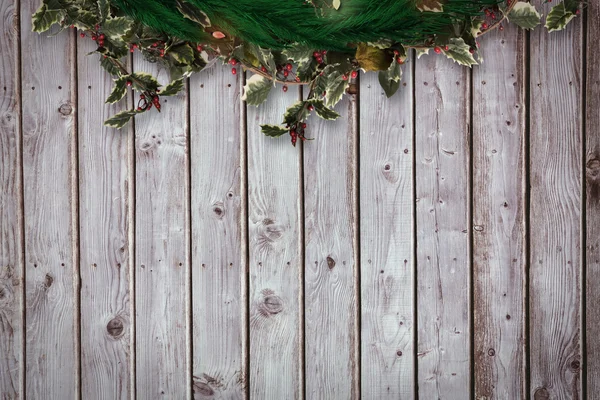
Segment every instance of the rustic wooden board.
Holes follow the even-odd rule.
[[[131,338],[130,331],[132,310],[129,291],[131,266],[129,246],[129,230],[133,228],[128,218],[129,209],[133,206],[129,191],[132,184],[128,178],[132,168],[130,154],[133,150],[133,135],[129,129],[116,130],[102,126],[105,119],[126,108],[125,100],[113,106],[102,106],[101,101],[109,96],[113,85],[112,80],[98,64],[98,55],[86,56],[98,46],[91,40],[79,39],[77,48],[78,84],[79,192],[79,215],[81,294],[81,386],[82,398],[128,399],[132,391],[130,376],[131,360]]]
[[[342,116],[336,121],[324,121],[313,115],[308,122],[307,135],[317,139],[313,142],[306,142],[304,148],[305,278],[305,322],[306,398],[346,399],[359,397],[360,353],[358,290],[358,243],[357,182],[358,178],[357,141],[357,96],[346,96],[335,108]]]
[[[195,76],[190,80],[191,128],[190,140],[192,229],[193,357],[194,395],[200,398],[208,396],[212,398],[235,399],[244,398],[246,373],[244,363],[246,302],[244,297],[246,260],[242,252],[241,233],[242,192],[241,181],[240,86],[241,80],[239,75],[233,76],[230,69],[219,64]]]
[[[23,214],[22,210],[21,153],[22,149],[20,131],[20,80],[19,61],[17,3],[13,1],[5,1],[0,4],[0,79],[3,87],[0,96],[0,249],[0,372],[0,399],[22,399],[24,395],[24,350],[23,309],[24,305],[23,292],[24,279],[22,247]]]
[[[23,161],[25,233],[26,299],[26,398],[76,398],[78,390],[78,366],[76,321],[78,317],[77,302],[77,287],[76,228],[73,223],[75,204],[75,126],[74,122],[75,84],[72,80],[74,71],[73,32],[65,32],[51,39],[31,31],[31,16],[39,5],[32,1],[23,1],[21,5],[21,44],[28,54],[22,65],[23,109]]]
[[[189,233],[189,196],[187,104],[185,93],[162,101],[162,113],[158,114],[154,111],[138,118],[135,127],[136,153],[135,276],[136,340],[135,344],[136,362],[136,393],[139,398],[148,399],[161,397],[182,399],[191,397],[191,367],[189,335],[190,312],[189,285],[190,278]],[[134,58],[134,69],[155,74],[161,83],[166,84],[169,79],[167,72],[155,65]]]
[[[267,102],[258,107],[247,106],[248,192],[249,288],[250,357],[250,398],[265,399],[302,399],[302,364],[300,328],[302,254],[300,209],[301,205],[301,161],[299,149],[291,146],[289,136],[276,139],[265,137],[260,131],[259,124],[279,124],[286,107],[294,103],[299,97],[299,91],[292,88],[284,95],[279,84],[269,96]]]
[[[582,262],[581,258],[582,154],[582,106],[581,19],[575,19],[564,32],[548,34],[544,29],[536,29],[531,33],[530,52],[531,71],[535,71],[530,80],[530,225],[530,340],[531,396],[536,399],[552,398],[569,399],[581,399],[581,353],[580,340],[581,272]],[[547,14],[551,5],[545,5],[542,13]]]
[[[442,398],[461,399],[470,398],[470,312],[469,211],[469,70],[440,55],[433,53],[417,61],[415,78],[416,184],[417,275],[418,345],[418,380],[419,396],[425,399]]]
[[[414,226],[413,222],[414,206],[413,88],[412,59],[405,65],[400,90],[389,100],[378,83],[377,74],[368,74],[360,79],[360,193],[361,315],[361,395],[367,399],[409,399],[415,397],[415,365],[414,342],[415,338],[414,291]]]
[[[586,213],[583,217],[586,223],[586,252],[587,278],[585,282],[587,299],[586,316],[587,354],[587,393],[591,395],[600,393],[600,328],[600,307],[596,307],[600,300],[600,156],[600,135],[598,134],[600,125],[600,64],[600,52],[596,49],[600,39],[600,2],[588,2],[587,7],[587,66],[586,107],[586,124],[584,128],[586,133],[585,154],[585,209]]]
[[[496,30],[481,40],[481,50],[485,56],[483,64],[473,69],[473,223],[476,228],[473,233],[474,303],[474,352],[475,398],[498,399],[520,399],[526,397],[525,378],[525,312],[524,305],[526,260],[525,249],[525,181],[524,168],[525,136],[524,55],[525,33],[514,26],[510,26],[502,31]]]

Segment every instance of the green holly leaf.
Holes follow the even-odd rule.
[[[476,65],[478,64],[470,50],[471,47],[461,38],[450,38],[448,45],[448,50],[444,51],[444,54],[449,58],[461,65],[468,66]]]
[[[327,81],[325,103],[328,107],[332,107],[336,105],[341,99],[347,88],[349,84],[348,79],[344,80],[342,75],[339,71],[335,71],[327,76]]]
[[[151,75],[147,73],[141,72],[131,73],[130,78],[134,89],[140,91],[145,91],[147,90],[152,91],[156,91],[160,85],[156,78]]]
[[[312,60],[314,51],[311,47],[299,44],[295,44],[283,50],[282,53],[285,58],[289,60],[292,60],[298,63],[304,63]]]
[[[50,10],[46,4],[42,4],[38,9],[32,16],[32,32],[44,32],[50,29],[52,25],[60,22],[64,17],[66,13],[62,10]]]
[[[288,130],[282,127],[275,125],[263,124],[265,125],[260,125],[262,133],[267,136],[270,137],[279,137],[287,133],[289,131]]]
[[[102,31],[105,35],[114,40],[121,40],[121,37],[127,34],[131,30],[132,26],[132,22],[129,18],[121,17],[117,17],[104,20],[102,27]]]
[[[106,103],[109,104],[116,103],[124,97],[127,92],[127,86],[128,76],[122,76],[115,81],[115,85],[111,93],[107,99],[106,98]]]
[[[127,110],[119,113],[108,119],[104,123],[104,125],[114,128],[119,129],[129,122],[129,120],[137,114],[144,112],[144,110],[140,111],[131,110],[131,111]]]
[[[197,23],[205,28],[211,26],[210,20],[206,14],[194,5],[186,1],[182,0],[177,0],[176,5],[177,9],[181,12],[184,17]]]
[[[388,98],[392,96],[399,89],[402,73],[401,68],[395,57],[389,68],[385,71],[380,71],[378,76],[380,85],[382,87]]]
[[[171,96],[175,95],[181,91],[184,87],[184,83],[183,79],[176,79],[171,82],[167,85],[160,91],[160,95],[163,96]]]
[[[547,16],[545,26],[549,32],[558,31],[564,29],[567,25],[576,15],[577,7],[573,8],[575,10],[567,8],[566,1],[560,3],[553,7]]]
[[[253,105],[257,106],[262,103],[266,100],[270,91],[273,86],[270,80],[265,78],[260,75],[256,74],[247,80],[242,98],[242,100],[246,101],[248,105]]]
[[[315,111],[319,117],[325,120],[334,120],[340,117],[340,114],[329,108],[325,105],[323,101],[314,99],[308,101],[309,104],[313,105]]]
[[[534,6],[532,4],[525,2],[517,2],[508,14],[507,19],[511,22],[525,29],[533,29],[541,23],[541,16]]]

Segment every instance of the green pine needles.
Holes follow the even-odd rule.
[[[108,127],[121,128],[133,117],[154,108],[160,111],[162,97],[177,94],[184,86],[184,79],[201,70],[213,59],[218,58],[232,67],[232,73],[236,74],[240,66],[255,73],[247,81],[242,98],[250,105],[258,105],[265,101],[271,89],[279,82],[286,91],[289,85],[302,84],[309,86],[307,98],[290,106],[284,115],[282,125],[262,125],[263,134],[272,137],[289,135],[293,144],[306,138],[306,120],[312,112],[325,119],[336,119],[340,116],[332,109],[358,74],[358,70],[378,72],[380,84],[389,98],[399,89],[403,65],[410,48],[416,48],[420,56],[432,49],[435,53],[449,57],[461,65],[471,66],[478,63],[476,38],[508,20],[527,29],[532,29],[541,23],[542,15],[529,3],[518,0],[179,0],[44,0],[33,18],[33,31],[44,32],[56,25],[78,29],[82,38],[88,37],[96,42],[101,65],[114,77],[115,87],[106,102],[111,103],[123,100],[129,87],[140,95],[137,106],[131,110],[119,113],[105,122]],[[163,87],[152,75],[127,71],[124,61],[129,53],[139,50],[148,60],[162,63],[170,72],[172,81]],[[550,31],[563,29],[580,11],[584,4],[582,0],[564,0],[553,7],[546,19],[546,26]]]

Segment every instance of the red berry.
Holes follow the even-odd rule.
[[[580,10],[578,8],[575,13],[577,14],[575,15],[579,15],[580,14]]]
[[[85,33],[81,32],[83,33],[80,33],[80,37],[83,38],[85,37]]]
[[[321,54],[326,55],[327,54],[327,50],[323,50],[321,53]]]
[[[404,62],[404,61],[400,56],[399,58],[398,56],[397,61],[399,64],[403,64]]]
[[[436,54],[440,54],[441,53],[441,49],[440,48],[436,46],[434,49],[434,51]]]
[[[97,36],[96,35],[92,35],[91,38],[92,40],[96,41],[97,40]]]
[[[300,82],[300,77],[296,76],[295,79],[296,82]]]
[[[284,77],[288,77],[289,73],[289,72],[287,69],[283,71],[283,73]]]
[[[351,76],[354,80],[355,77],[356,79],[358,75],[358,72],[356,71],[352,71]]]
[[[100,25],[96,24],[95,26],[95,30],[98,31],[100,29]]]
[[[127,81],[126,84],[128,87],[132,86],[132,82],[131,81]]]
[[[105,35],[104,34],[100,34],[99,37],[99,39],[104,40],[105,39]]]
[[[282,92],[287,92],[288,90],[288,86],[284,85],[282,89],[284,91]]]
[[[447,45],[445,45],[444,50],[447,51],[449,50],[449,46]]]
[[[348,78],[349,77],[345,74],[343,74],[342,77],[343,80],[347,80]]]
[[[70,28],[75,28],[75,26],[74,25],[70,25]]]
[[[309,105],[308,108],[309,111],[313,111],[314,110],[314,106],[313,105]]]
[[[488,29],[488,24],[484,22],[483,24],[482,22],[481,28],[484,30]]]
[[[229,62],[230,64],[235,66],[237,64],[237,60],[235,59],[231,59]]]
[[[137,107],[137,111],[141,111],[142,109],[142,107]]]
[[[140,97],[140,99],[145,99],[145,95],[143,94],[141,94]]]
[[[232,68],[232,69],[231,71],[234,76],[235,74],[236,76],[237,72],[236,68]]]
[[[319,64],[323,63],[323,60],[320,56],[316,58],[316,60]]]
[[[475,53],[475,49],[474,48],[470,48],[469,51],[472,55],[473,54]]]
[[[302,128],[305,129],[306,129],[307,125],[306,123],[302,123]]]
[[[496,14],[492,13],[491,16],[491,17],[494,21],[496,18]]]
[[[499,28],[500,31],[503,31],[504,29],[503,25],[500,25]]]
[[[399,51],[398,50],[394,50],[394,55],[398,56],[399,55]]]
[[[197,50],[198,52],[202,52],[203,51],[203,47],[201,45],[197,45]]]
[[[313,54],[314,57],[316,58],[320,57],[320,53],[318,51],[314,51]]]
[[[98,43],[99,46],[102,47],[104,46],[104,40],[99,40]]]
[[[286,66],[286,70],[291,71],[293,68],[292,64],[288,63]]]

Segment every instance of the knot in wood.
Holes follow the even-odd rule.
[[[53,283],[54,278],[49,274],[46,274],[44,281],[44,286],[46,289],[50,287]]]
[[[60,114],[61,114],[64,116],[70,115],[72,113],[73,109],[71,105],[67,103],[65,103],[60,106],[58,110]]]
[[[599,176],[600,174],[600,159],[596,158],[591,158],[586,164],[587,172],[588,176],[594,178]]]
[[[116,338],[122,335],[124,330],[124,326],[123,321],[120,317],[116,317],[114,318],[108,322],[107,327],[107,331],[112,338]]]
[[[580,361],[578,360],[573,360],[569,365],[571,372],[578,372],[580,368]]]
[[[206,383],[194,380],[193,388],[194,394],[197,394],[201,396],[205,396],[209,397],[214,395],[215,393],[213,389]]]
[[[0,310],[5,308],[6,307],[10,307],[13,301],[13,292],[11,288],[7,285],[3,283],[0,283]]]
[[[534,400],[549,400],[550,398],[550,396],[548,391],[546,388],[542,387],[543,388],[538,388],[534,393]]]
[[[279,296],[275,295],[266,295],[263,300],[263,301],[260,305],[259,310],[262,315],[274,315],[280,313],[283,309],[283,301]]]
[[[495,356],[495,350],[492,348],[491,347],[488,351],[488,355],[491,356]]]
[[[328,267],[330,270],[334,268],[336,264],[335,260],[329,256],[327,258],[327,263]]]

